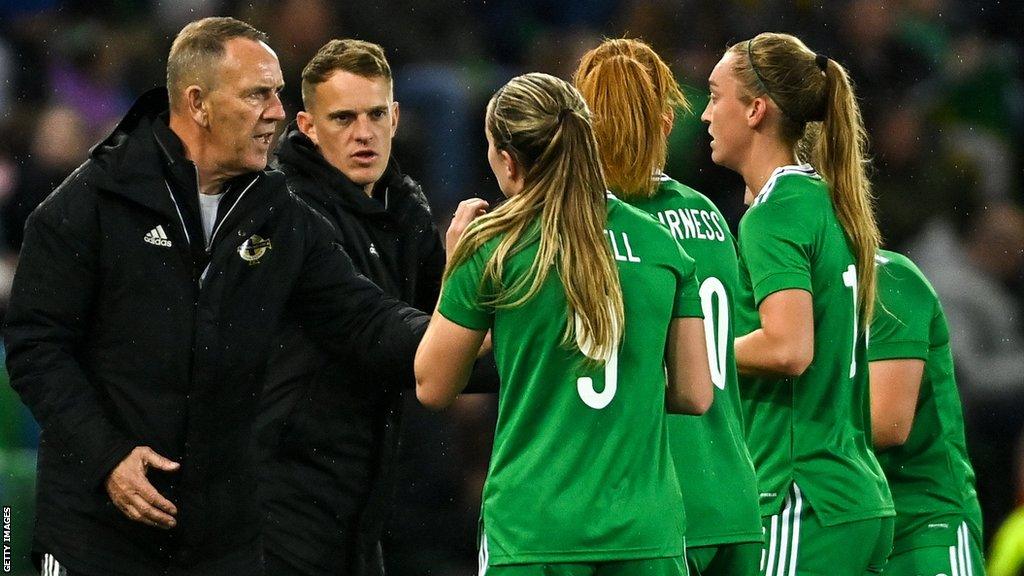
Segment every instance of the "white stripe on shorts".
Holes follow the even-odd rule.
[[[795,481],[793,486],[795,501],[793,516],[792,541],[790,553],[790,557],[789,576],[795,576],[797,563],[799,545],[800,529],[800,520],[802,509],[802,495]]]
[[[959,530],[962,535],[962,541],[963,555],[965,562],[966,576],[973,576],[972,556],[970,552],[971,541],[970,536],[966,522],[962,522]]]
[[[763,545],[762,547],[759,568],[759,572],[763,573],[765,569],[766,556],[767,550]],[[766,532],[766,528],[762,526],[762,539],[764,539]]]
[[[957,548],[958,566],[961,576],[967,576],[965,553],[965,542],[963,537],[963,533],[960,527],[957,528]]]
[[[776,544],[779,515],[773,515],[771,518],[771,524],[769,538],[769,543],[767,564],[763,568],[762,574],[766,575],[770,573],[771,569],[774,564],[776,551]]]
[[[478,556],[478,576],[485,576],[488,567],[489,559],[487,544],[487,540],[485,532],[481,531],[480,544],[480,548]]]
[[[949,547],[949,556],[951,576],[973,576],[973,568],[971,550],[971,540],[969,531],[965,521],[957,529],[957,540],[955,545]]]
[[[782,525],[780,539],[778,558],[778,563],[773,576],[784,576],[784,571],[790,538],[790,525],[792,514],[793,501],[791,495],[787,495],[784,508],[781,514],[782,518]]]
[[[683,552],[682,562],[685,572],[684,576],[691,576],[689,569],[689,564],[687,561],[687,554],[686,556],[687,546],[685,535],[683,541],[683,546],[684,554]]]
[[[958,544],[949,547],[949,553],[951,576],[966,576],[961,574],[959,570],[958,555]]]
[[[42,559],[41,572],[41,576],[67,576],[67,572],[51,554],[44,554]]]
[[[779,514],[771,516],[770,532],[768,536],[767,556],[762,548],[760,571],[763,576],[795,576],[799,551],[800,531],[800,518],[803,506],[802,492],[794,482],[790,493],[786,498],[783,509]]]

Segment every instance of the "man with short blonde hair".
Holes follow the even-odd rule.
[[[367,78],[382,78],[387,81],[390,90],[393,86],[391,70],[382,47],[376,44],[356,39],[334,39],[321,48],[305,67],[302,74],[302,91],[303,103],[307,110],[314,105],[316,86],[326,81],[335,72],[341,70]]]
[[[308,342],[295,336],[295,327],[281,335],[265,386],[265,398],[259,431],[264,458],[260,468],[265,517],[264,535],[267,570],[277,576],[318,575],[372,576],[382,574],[381,531],[392,499],[403,382],[377,373],[347,376],[343,363],[329,359]],[[429,204],[418,184],[403,174],[391,154],[391,144],[398,125],[399,107],[392,94],[391,70],[380,46],[359,40],[332,40],[319,50],[302,72],[305,109],[286,130],[276,152],[279,169],[285,173],[289,189],[326,218],[334,226],[336,238],[359,270],[389,294],[425,311],[434,309],[445,259],[443,245],[431,218]]]

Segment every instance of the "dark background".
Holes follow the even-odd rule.
[[[710,163],[706,130],[697,117],[707,101],[706,77],[727,46],[762,31],[790,32],[847,67],[853,76],[871,138],[878,215],[888,247],[910,253],[935,283],[949,314],[971,449],[986,517],[986,539],[1022,499],[1020,439],[1024,415],[1024,228],[1021,149],[1024,144],[1024,87],[1022,69],[1024,7],[1017,1],[888,0],[796,1],[718,0],[713,2],[646,0],[347,1],[303,0],[260,1],[0,0],[0,307],[7,296],[26,214],[83,160],[89,147],[107,132],[140,92],[163,83],[166,53],[175,34],[189,20],[210,15],[234,15],[269,33],[286,78],[285,104],[290,117],[300,108],[300,72],[306,61],[331,37],[356,37],[384,45],[393,69],[402,118],[394,150],[405,171],[422,181],[443,231],[457,201],[470,196],[496,197],[497,187],[486,166],[483,109],[492,91],[517,73],[542,71],[568,78],[582,53],[605,37],[642,36],[669,62],[690,97],[695,114],[679,113],[666,173],[710,195],[734,225],[742,212],[742,180]],[[404,464],[398,501],[385,544],[391,575],[474,573],[476,521],[493,431],[494,397],[466,397],[442,417],[429,414],[410,403],[404,438]],[[14,574],[24,573],[31,528],[36,426],[9,387],[0,384],[0,505],[13,509]]]

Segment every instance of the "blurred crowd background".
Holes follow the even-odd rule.
[[[645,38],[670,63],[691,100],[693,113],[678,113],[666,173],[710,195],[735,225],[742,213],[742,180],[710,163],[707,132],[698,117],[707,100],[706,76],[727,46],[762,31],[794,32],[813,49],[843,63],[853,76],[871,138],[878,215],[887,246],[914,257],[939,291],[950,321],[971,454],[977,472],[988,543],[1003,520],[1024,501],[1024,193],[1024,5],[1017,1],[935,0],[432,0],[360,1],[290,0],[238,2],[230,0],[0,0],[0,308],[7,297],[27,214],[80,163],[143,90],[162,84],[167,51],[176,32],[189,20],[209,15],[234,15],[269,33],[286,77],[285,104],[290,116],[301,108],[300,75],[305,62],[331,37],[355,37],[383,44],[393,67],[401,120],[394,151],[404,170],[424,185],[443,233],[457,201],[474,195],[494,199],[498,189],[487,168],[482,128],[485,103],[496,88],[518,73],[542,70],[568,79],[581,54],[605,37],[627,36]],[[403,470],[385,546],[392,576],[468,574],[475,571],[477,515],[493,431],[494,396],[467,396],[445,415],[428,414],[410,401],[403,442]],[[0,504],[12,508],[14,574],[29,573],[25,556],[30,538],[37,427],[12,390],[0,384]]]

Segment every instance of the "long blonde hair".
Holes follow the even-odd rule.
[[[567,82],[546,74],[534,73],[516,77],[496,92],[487,106],[486,128],[498,149],[508,152],[524,171],[523,189],[498,208],[474,222],[463,235],[450,259],[445,276],[494,237],[504,235],[485,265],[482,282],[499,286],[492,305],[509,308],[522,305],[539,291],[553,265],[563,284],[569,309],[562,344],[580,346],[590,359],[605,363],[618,346],[622,333],[624,310],[617,269],[605,233],[607,214],[606,188],[587,106],[578,92]],[[536,239],[540,246],[528,272],[508,286],[501,285],[506,260]]]
[[[796,147],[802,156],[807,158],[829,185],[835,212],[855,256],[858,270],[858,297],[862,326],[869,322],[873,313],[876,288],[874,257],[880,243],[880,234],[874,215],[874,200],[868,175],[867,136],[860,111],[847,71],[838,62],[816,54],[797,38],[789,34],[763,33],[750,40],[733,45],[727,52],[734,54],[732,70],[746,90],[749,99],[766,94],[781,111],[780,133],[783,139]]]
[[[583,56],[572,80],[592,109],[595,135],[599,144],[603,169],[609,185],[625,198],[652,196],[657,188],[652,176],[664,168],[667,154],[667,135],[663,129],[663,122],[673,117],[676,110],[686,113],[690,110],[689,104],[667,65],[649,45],[637,39],[607,39]]]

